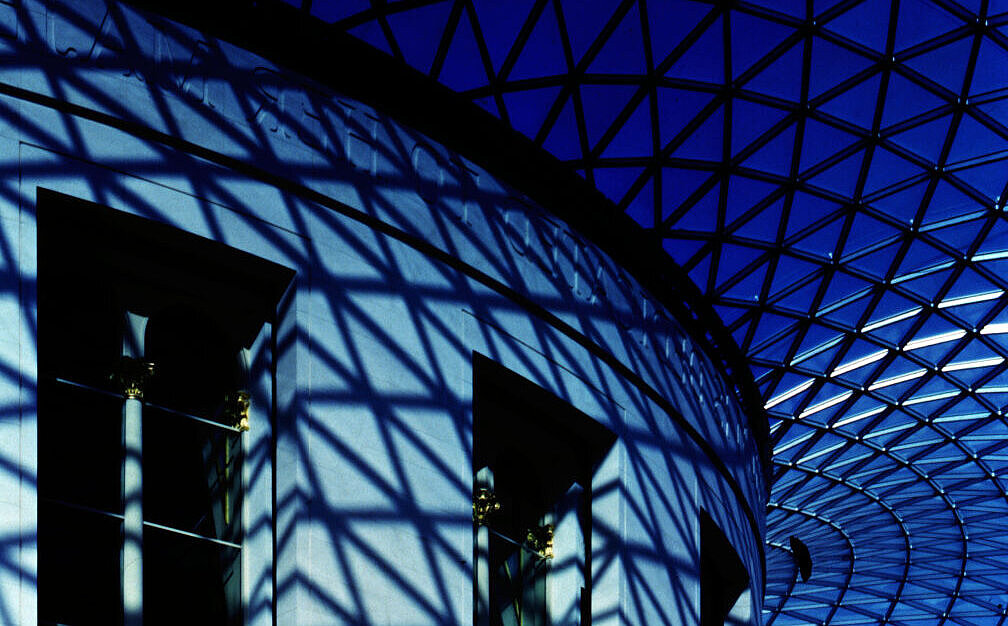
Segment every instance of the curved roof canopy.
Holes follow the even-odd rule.
[[[775,470],[769,514],[766,624],[1005,624],[1008,601],[1008,261],[1008,0],[769,0],[714,3],[685,0],[401,0],[289,0],[466,96],[577,171],[646,229],[650,229],[710,299],[748,358],[770,416]],[[814,565],[807,583],[797,578],[790,536],[807,545]]]

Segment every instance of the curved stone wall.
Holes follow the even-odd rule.
[[[0,2],[0,165],[7,171],[0,196],[0,250],[4,261],[0,393],[7,408],[0,424],[0,526],[8,546],[0,563],[0,623],[35,623],[37,424],[36,299],[36,209],[46,189],[210,238],[292,269],[296,280],[276,319],[276,421],[260,414],[260,443],[277,442],[273,470],[266,456],[258,478],[276,486],[249,515],[248,569],[245,593],[248,624],[293,623],[469,623],[473,610],[472,447],[473,355],[477,352],[531,381],[608,428],[618,439],[592,477],[591,608],[595,623],[679,624],[699,621],[699,510],[707,511],[731,542],[749,573],[756,621],[762,594],[765,487],[755,442],[734,393],[669,312],[602,251],[492,174],[368,107],[285,72],[261,57],[176,24],[110,2]],[[576,567],[571,546],[558,543],[550,608],[557,620],[578,591],[563,586],[562,567]]]

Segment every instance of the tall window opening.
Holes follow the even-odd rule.
[[[556,622],[590,624],[591,564],[591,485],[593,473],[616,439],[613,433],[563,400],[479,354],[474,354],[474,623],[483,626],[542,626]]]
[[[727,537],[706,511],[701,510],[700,521],[700,546],[701,550],[700,567],[700,608],[701,626],[743,626],[751,623],[751,599],[748,592],[750,577],[743,563]]]
[[[244,523],[243,501],[250,403],[263,403],[256,415],[270,416],[271,399],[250,396],[250,346],[270,345],[259,336],[269,330],[277,302],[293,273],[261,259],[181,231],[40,189],[38,207],[38,473],[39,519],[38,611],[40,624],[207,624],[237,626],[245,622],[242,589]]]

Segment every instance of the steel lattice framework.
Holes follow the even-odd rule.
[[[295,4],[464,94],[575,169],[629,215],[661,237],[667,250],[710,299],[748,357],[770,414],[775,471],[769,514],[766,624],[1004,624],[1008,619],[1008,308],[1008,222],[1008,0],[778,0],[707,3],[684,0],[401,0],[316,0]],[[807,583],[797,579],[787,540],[793,534],[810,546],[815,569]]]

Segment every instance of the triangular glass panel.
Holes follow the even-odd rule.
[[[723,115],[724,107],[722,106],[714,112],[681,144],[672,153],[673,157],[714,161],[722,161],[722,143],[721,138],[724,128]]]
[[[626,208],[626,213],[637,223],[646,228],[653,228],[656,224],[655,216],[656,210],[653,185],[653,178],[650,178],[644,185]]]
[[[559,29],[554,11],[547,7],[540,15],[507,78],[509,80],[520,80],[550,76],[567,75],[568,67],[564,58]]]
[[[687,268],[689,276],[701,291],[708,291],[709,284],[711,280],[710,272],[711,268],[711,255],[709,254],[701,259],[692,267],[687,267],[685,263],[679,263]],[[663,246],[667,250],[668,246]],[[690,262],[694,261],[691,257]]]
[[[825,25],[827,29],[875,50],[880,52],[884,51],[888,32],[888,26],[891,0],[865,0],[846,12],[831,20]]]
[[[944,180],[939,180],[926,212],[925,222],[929,224],[976,213],[984,209],[983,205],[951,184]]]
[[[951,31],[963,25],[963,22],[934,3],[928,0],[901,0],[899,4],[898,28],[896,30],[896,51],[900,51]]]
[[[908,130],[892,136],[888,138],[894,143],[918,155],[933,164],[937,162],[944,145],[945,140],[953,116],[949,115],[914,127]]]
[[[741,163],[742,166],[787,177],[790,172],[796,126],[792,124],[761,147]]]
[[[547,88],[530,89],[503,93],[502,97],[508,110],[510,122],[513,127],[527,137],[533,138],[537,135],[548,112],[560,93],[560,87],[545,87]]]
[[[500,116],[500,110],[498,107],[496,99],[492,96],[486,96],[473,100],[473,102],[492,115],[499,118]]]
[[[480,26],[480,30],[486,43],[494,70],[499,71],[516,39],[521,29],[528,17],[535,0],[511,0],[507,3],[491,2],[477,2],[473,3]]]
[[[838,4],[839,0],[814,0],[813,3],[814,15],[820,16],[826,11]]]
[[[769,298],[774,299],[781,291],[793,289],[796,285],[806,283],[815,274],[821,270],[819,265],[785,254],[778,257],[778,262],[771,283]]]
[[[1008,221],[1004,220],[994,220],[990,231],[980,245],[974,260],[979,261],[994,260],[989,258],[990,256],[1001,257],[1001,252],[1008,252]],[[983,258],[987,255],[988,259]]]
[[[842,325],[850,331],[855,331],[859,327],[859,323],[871,301],[870,292],[865,291],[860,297],[856,297],[839,307],[831,309],[826,313],[821,314],[824,318]]]
[[[763,287],[763,283],[767,270],[768,264],[764,263],[754,269],[748,271],[744,270],[739,274],[738,282],[726,287],[723,283],[719,288],[722,292],[723,297],[740,301],[757,301],[761,292]],[[724,256],[722,256],[722,263],[726,262]],[[719,276],[725,273],[719,272]]]
[[[984,37],[981,41],[969,92],[971,94],[980,94],[1002,89],[1005,85],[1005,69],[1008,65],[1008,53],[992,39]]]
[[[858,140],[856,136],[811,118],[806,120],[803,138],[801,155],[798,168],[803,172],[840,152]]]
[[[776,185],[755,179],[745,177],[740,175],[729,177],[726,201],[727,208],[726,217],[726,223],[730,224],[747,211],[767,198],[767,196],[778,189]]]
[[[731,47],[733,78],[736,78],[758,62],[785,39],[794,33],[794,29],[776,22],[759,18],[741,11],[730,13],[731,27]]]
[[[933,236],[941,243],[954,249],[957,253],[968,249],[977,239],[986,227],[987,219],[972,219],[943,227],[927,231],[929,235]]]
[[[820,111],[829,114],[866,129],[872,128],[876,107],[877,94],[881,81],[881,74],[876,74],[817,107]]]
[[[591,10],[587,10],[582,0],[560,0],[569,37],[575,65],[579,63],[584,55],[596,40],[605,26],[613,16],[613,9],[617,4],[593,6]],[[548,4],[543,12],[553,12],[553,7]],[[504,7],[509,3],[501,3]]]
[[[326,1],[316,0],[311,5],[311,14],[316,17],[327,23],[332,23],[364,11],[370,8],[370,4],[369,0],[330,0]],[[291,2],[297,6],[300,6],[300,2]]]
[[[781,219],[784,200],[779,199],[768,206],[735,229],[734,234],[738,237],[755,239],[766,242],[775,242]]]
[[[748,345],[745,340],[746,337],[750,329],[755,323],[752,319],[746,318],[738,320],[736,328],[730,325],[726,325],[731,333],[733,339],[739,347],[744,352],[748,349]],[[749,309],[740,309],[738,310],[751,310]]]
[[[724,325],[730,329],[738,319],[751,310],[748,308],[715,304],[713,307]]]
[[[630,8],[612,33],[588,68],[588,73],[644,75],[648,72],[645,62],[640,16],[635,2]]]
[[[843,270],[838,270],[833,273],[823,299],[824,308],[834,305],[835,303],[843,301],[856,295],[860,298],[865,297],[869,294],[870,288],[872,284],[860,278],[853,276]]]
[[[962,386],[968,388],[976,388],[980,380],[989,376],[996,366],[988,366],[986,367],[972,367],[948,371],[945,375],[956,381]],[[953,360],[962,362],[960,359],[960,355],[956,355]]]
[[[789,113],[776,108],[751,102],[737,97],[733,100],[732,111],[732,129],[731,148],[733,156],[785,118]]]
[[[901,242],[896,242],[885,246],[864,256],[860,256],[855,258],[847,258],[844,262],[854,268],[862,271],[878,280],[883,279],[889,271],[892,264],[895,260],[901,246]]]
[[[489,84],[490,79],[487,75],[487,71],[482,61],[477,43],[471,27],[471,22],[464,14],[456,27],[455,35],[448,51],[440,73],[437,79],[442,83],[456,91],[464,91]]]
[[[351,35],[380,50],[391,56],[394,56],[393,50],[378,20],[370,20],[353,28],[348,31]]]
[[[768,8],[777,12],[802,18],[805,14],[806,3],[802,0],[758,0],[754,4]]]
[[[671,215],[692,195],[706,182],[710,179],[711,173],[706,171],[665,167],[661,169],[662,207],[663,211],[662,220],[666,219]],[[720,186],[716,184],[711,187],[716,191]]]
[[[1005,294],[1001,286],[992,282],[982,275],[972,266],[967,266],[962,272],[939,306],[947,311],[955,313],[967,306],[972,306],[974,303],[984,305],[984,309],[991,307],[998,308],[1002,302]],[[969,316],[973,319],[978,319],[983,315]],[[971,298],[964,301],[963,298]]]
[[[718,270],[717,286],[719,289],[728,281],[738,275],[757,270],[765,272],[765,264],[761,263],[757,266],[756,261],[764,254],[762,250],[731,244],[724,244],[721,248]]]
[[[812,305],[819,288],[819,280],[813,280],[796,290],[771,303],[777,309],[789,310],[802,315],[806,315],[810,314]]]
[[[678,239],[664,239],[662,243],[663,249],[681,266],[685,266],[699,253],[708,242],[703,240]],[[698,286],[704,287],[706,284]]]
[[[931,268],[944,261],[948,260],[948,256],[940,250],[921,240],[916,238],[911,241],[910,245],[904,254],[904,258],[900,264],[899,270],[894,278],[897,282],[900,278],[917,271]]]
[[[928,186],[927,182],[922,182],[893,193],[872,200],[871,205],[878,210],[900,223],[909,225],[914,220]]]
[[[654,149],[652,141],[652,129],[650,111],[650,96],[645,96],[623,124],[601,154],[603,158],[638,157],[652,156]]]
[[[864,150],[859,150],[820,173],[810,177],[809,182],[819,187],[832,191],[845,197],[851,197],[854,192],[864,157]]]
[[[785,236],[789,239],[808,229],[817,223],[822,224],[834,219],[841,205],[805,192],[795,192]]]
[[[801,238],[793,243],[794,248],[813,254],[825,260],[831,259],[835,253],[842,229],[843,219],[835,219]]]
[[[818,323],[811,323],[807,325],[792,363],[798,363],[803,361],[813,355],[827,351],[832,353],[835,347],[840,343],[841,333],[835,329],[824,326]]]
[[[890,76],[887,89],[881,124],[883,129],[937,108],[945,105],[946,101],[933,93],[897,73],[893,72]]]
[[[770,339],[781,333],[783,330],[791,328],[795,323],[794,319],[768,312],[764,312],[759,318],[758,325],[751,341],[752,346],[759,347]],[[792,384],[798,383],[788,382],[789,378],[798,376],[794,374],[786,374],[784,378],[778,387],[782,389]]]
[[[884,189],[897,183],[911,178],[923,172],[921,168],[907,160],[879,146],[873,151],[868,173],[864,187],[864,194],[868,195]]]
[[[628,85],[592,85],[586,84],[581,86],[581,97],[589,146],[594,147],[629,102],[638,89],[634,86]],[[649,154],[652,150],[649,133],[641,138],[646,141],[643,151],[638,151],[637,156]]]
[[[719,16],[708,26],[706,30],[665,73],[666,77],[694,80],[717,84],[725,83],[724,53],[722,17]]]
[[[943,86],[954,94],[959,94],[963,88],[963,83],[969,61],[970,50],[973,40],[971,36],[959,40],[927,52],[919,56],[905,60],[904,64]]]
[[[388,24],[407,63],[425,74],[429,72],[452,6],[450,1],[432,3],[426,6],[414,8],[408,11],[391,12],[387,16]]]
[[[652,55],[656,66],[661,64],[669,54],[683,39],[712,10],[717,10],[710,5],[686,0],[670,0],[661,2],[648,2],[646,6],[652,49]]]
[[[560,160],[572,160],[582,158],[583,154],[581,150],[577,125],[573,103],[573,99],[568,99],[543,144],[544,148]]]
[[[985,113],[995,120],[1003,120],[1008,119],[1008,93],[1004,96],[985,101],[978,104],[974,104],[970,101],[970,106],[975,108]]]
[[[859,212],[855,214],[853,223],[846,240],[843,250],[843,255],[850,255],[864,248],[889,240],[895,240],[901,236],[900,230],[865,213]]]
[[[716,185],[676,220],[671,225],[672,230],[686,230],[690,231],[715,232],[718,228],[718,202],[719,190]]]
[[[955,176],[962,180],[993,203],[1000,200],[1000,195],[1004,188],[1004,179],[1005,161],[997,160],[986,163],[972,166],[956,171]]]
[[[920,297],[932,302],[938,298],[938,293],[944,288],[946,284],[954,275],[954,271],[950,269],[936,272],[927,273],[912,279],[898,282],[900,287]]]
[[[617,204],[621,203],[630,188],[644,170],[642,167],[596,167],[595,172],[596,187],[608,198]]]
[[[660,142],[663,147],[670,141],[704,109],[715,97],[711,94],[702,92],[671,88],[664,88],[660,87],[656,90],[659,113]]]
[[[765,69],[747,82],[745,88],[751,91],[781,98],[795,103],[800,100],[801,93],[803,58],[803,45],[798,43],[787,50],[776,60]]]
[[[809,98],[814,99],[848,79],[871,66],[870,60],[841,46],[818,37],[813,39],[812,48],[812,68],[809,86]]]
[[[949,154],[948,160],[950,164],[996,153],[1008,149],[1008,142],[986,126],[977,121],[971,115],[963,115],[956,132],[956,136]]]

